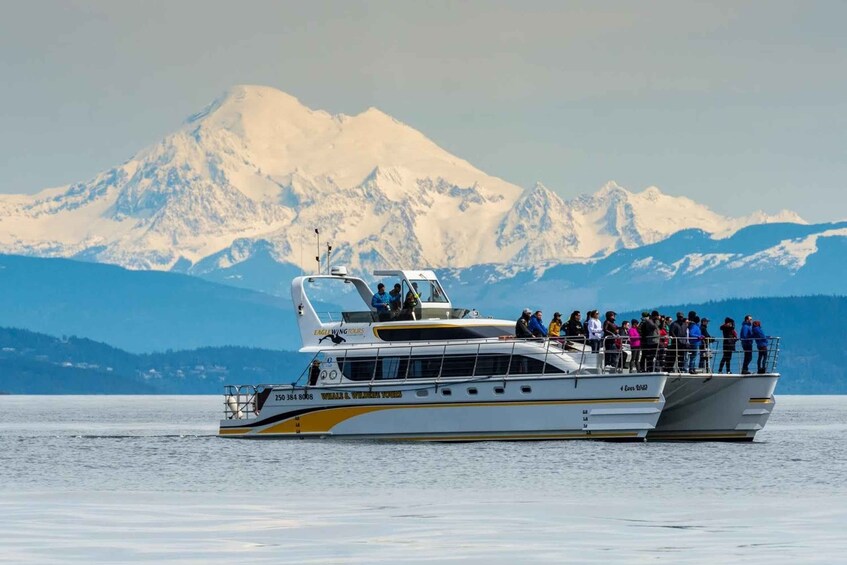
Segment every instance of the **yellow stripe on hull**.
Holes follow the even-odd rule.
[[[256,434],[270,435],[327,434],[331,432],[332,428],[349,419],[366,414],[387,410],[410,409],[478,408],[485,407],[508,407],[589,404],[631,403],[659,403],[660,397],[644,398],[572,400],[510,402],[469,402],[414,404],[396,404],[336,407],[317,407],[316,411],[295,416],[257,431],[250,427],[227,428],[221,427],[219,435],[242,435],[252,432]]]
[[[769,397],[771,398],[750,398],[749,401],[751,403],[758,403],[767,404],[774,403],[774,401],[773,397]]]

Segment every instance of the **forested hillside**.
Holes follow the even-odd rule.
[[[285,383],[296,380],[308,363],[308,358],[298,353],[239,347],[212,347],[190,350],[136,355],[89,339],[73,337],[55,337],[19,329],[0,328],[0,391],[16,394],[214,394],[222,392],[224,384]]]

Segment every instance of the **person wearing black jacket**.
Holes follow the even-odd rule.
[[[615,323],[616,313],[612,311],[608,311],[605,315],[605,321],[603,325],[603,345],[605,349],[605,365],[617,368],[619,357],[619,345],[618,347],[619,332],[618,327]]]
[[[639,370],[642,372],[655,371],[655,361],[659,344],[659,338],[660,336],[657,324],[653,318],[659,318],[659,313],[654,310],[650,316],[645,312],[642,313],[642,320],[638,327],[641,338],[641,345],[642,353]]]
[[[565,328],[565,334],[568,339],[575,342],[581,343],[585,343],[585,333],[586,331],[581,321],[581,315],[580,311],[574,311],[567,322]]]
[[[678,372],[685,372],[685,358],[688,345],[688,338],[687,321],[682,312],[676,312],[677,319],[669,326],[669,335],[671,341],[666,359],[666,371],[672,372],[675,364]]]
[[[731,362],[733,354],[735,350],[738,337],[735,327],[735,323],[732,318],[726,317],[724,323],[720,327],[723,339],[722,350],[722,356],[720,361],[718,373],[722,373],[725,365],[726,367],[726,374],[731,373]]]
[[[709,372],[713,369],[713,362],[710,361],[712,353],[711,349],[712,337],[708,330],[709,319],[705,317],[701,319],[700,328],[702,339],[700,343],[700,351],[699,368]]]
[[[533,336],[528,326],[532,313],[530,309],[526,308],[516,323],[515,332],[516,338],[523,339],[532,338]]]

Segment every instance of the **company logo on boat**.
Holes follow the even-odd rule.
[[[364,328],[344,328],[342,329],[318,329],[314,331],[314,335],[318,336],[335,335],[364,335]]]

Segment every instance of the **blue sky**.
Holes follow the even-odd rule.
[[[261,84],[283,89],[311,107],[353,115],[373,105],[424,133],[440,145],[489,173],[526,187],[540,181],[566,197],[595,190],[610,178],[635,191],[654,184],[670,194],[689,196],[729,215],[791,208],[812,222],[847,218],[847,70],[847,2],[724,2],[715,4],[682,2],[191,2],[32,2],[8,4],[0,28],[0,192],[30,192],[87,178],[122,161],[175,128],[188,116],[235,84]]]

